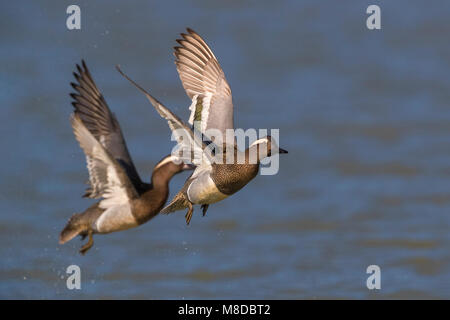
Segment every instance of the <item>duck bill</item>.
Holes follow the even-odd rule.
[[[280,148],[279,149],[279,153],[282,154],[286,154],[289,152],[287,150]]]

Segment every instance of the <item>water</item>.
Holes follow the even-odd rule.
[[[414,1],[378,1],[382,11],[382,31],[368,31],[365,25],[367,1],[216,2],[206,1],[174,2],[109,1],[107,5],[89,1],[78,1],[82,11],[82,31],[68,31],[65,26],[67,1],[3,2],[0,11],[2,48],[0,52],[2,113],[0,130],[3,149],[0,186],[0,298],[127,298],[165,299],[222,298],[288,299],[311,298],[450,298],[450,132],[449,21],[450,5],[447,0],[430,3]],[[63,246],[57,244],[58,234],[71,214],[86,209],[92,202],[81,198],[87,177],[84,157],[74,138],[68,121],[71,110],[69,94],[74,64],[85,58],[97,83],[120,122],[131,153],[143,179],[148,180],[153,165],[172,149],[169,130],[143,96],[113,69],[116,63],[186,120],[189,103],[173,65],[172,48],[178,35],[189,25],[210,43],[226,74],[233,92],[237,128],[280,128],[280,145],[290,153],[282,157],[279,175],[258,177],[239,193],[211,207],[204,219],[197,208],[190,226],[185,225],[183,212],[161,216],[134,230],[95,237],[95,246],[85,257],[76,253],[81,244],[77,239]],[[382,274],[382,289],[377,292],[366,289],[366,266],[379,264]],[[71,291],[66,288],[66,268],[75,263],[82,269],[82,289]],[[185,173],[171,182],[173,195],[187,178]]]

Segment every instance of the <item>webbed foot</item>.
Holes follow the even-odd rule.
[[[201,207],[203,211],[202,210],[203,216],[205,216],[209,206],[209,204],[203,204]]]
[[[92,247],[94,242],[93,241],[93,234],[92,230],[89,230],[88,233],[89,240],[88,241],[85,245],[82,246],[79,252],[83,255]]]
[[[189,207],[188,211],[185,216],[186,222],[188,226],[192,217],[193,211],[193,206],[189,201],[188,205],[188,209]]]

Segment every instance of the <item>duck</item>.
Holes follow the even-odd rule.
[[[257,176],[261,161],[267,157],[275,155],[289,153],[285,149],[279,148],[276,141],[269,135],[255,141],[242,152],[238,149],[233,139],[228,139],[227,130],[234,130],[233,105],[230,87],[217,59],[205,41],[192,29],[188,28],[186,33],[181,33],[182,39],[177,40],[180,46],[175,47],[176,66],[183,86],[188,96],[193,100],[190,107],[191,113],[187,124],[148,92],[130,78],[116,65],[118,71],[144,94],[162,118],[166,119],[178,146],[176,155],[186,163],[193,162],[195,169],[184,185],[167,206],[161,210],[161,214],[168,214],[180,210],[188,209],[184,217],[188,226],[193,214],[193,205],[200,205],[204,217],[211,204],[221,201],[239,191]],[[231,163],[227,163],[225,158],[228,153],[232,153],[235,160]],[[208,136],[207,132],[212,129],[220,133],[215,138]],[[192,151],[200,155],[192,159]],[[224,157],[218,162],[217,156]]]
[[[103,96],[97,87],[83,59],[81,65],[76,65],[78,73],[74,71],[74,76],[77,82],[70,84],[76,92],[71,94],[74,111],[71,117],[71,123],[75,137],[85,154],[89,176],[89,186],[83,197],[96,199],[102,198],[83,212],[73,214],[60,234],[59,243],[63,244],[80,235],[83,240],[87,236],[89,241],[80,248],[80,253],[84,255],[94,245],[93,234],[105,234],[124,230],[136,227],[145,223],[157,215],[167,201],[169,193],[169,183],[173,176],[183,171],[193,169],[193,166],[179,161],[171,155],[167,155],[156,164],[153,169],[150,183],[146,183],[141,180],[130,155],[117,118],[110,110]]]

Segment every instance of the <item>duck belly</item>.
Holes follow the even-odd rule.
[[[203,174],[198,177],[192,181],[187,190],[187,196],[190,202],[196,204],[211,204],[225,199],[228,195],[221,193],[214,183],[209,174]]]
[[[139,225],[136,219],[133,215],[130,206],[127,204],[113,207],[106,210],[103,213],[97,220],[94,224],[94,229],[99,233],[107,233],[129,229],[135,227]]]

